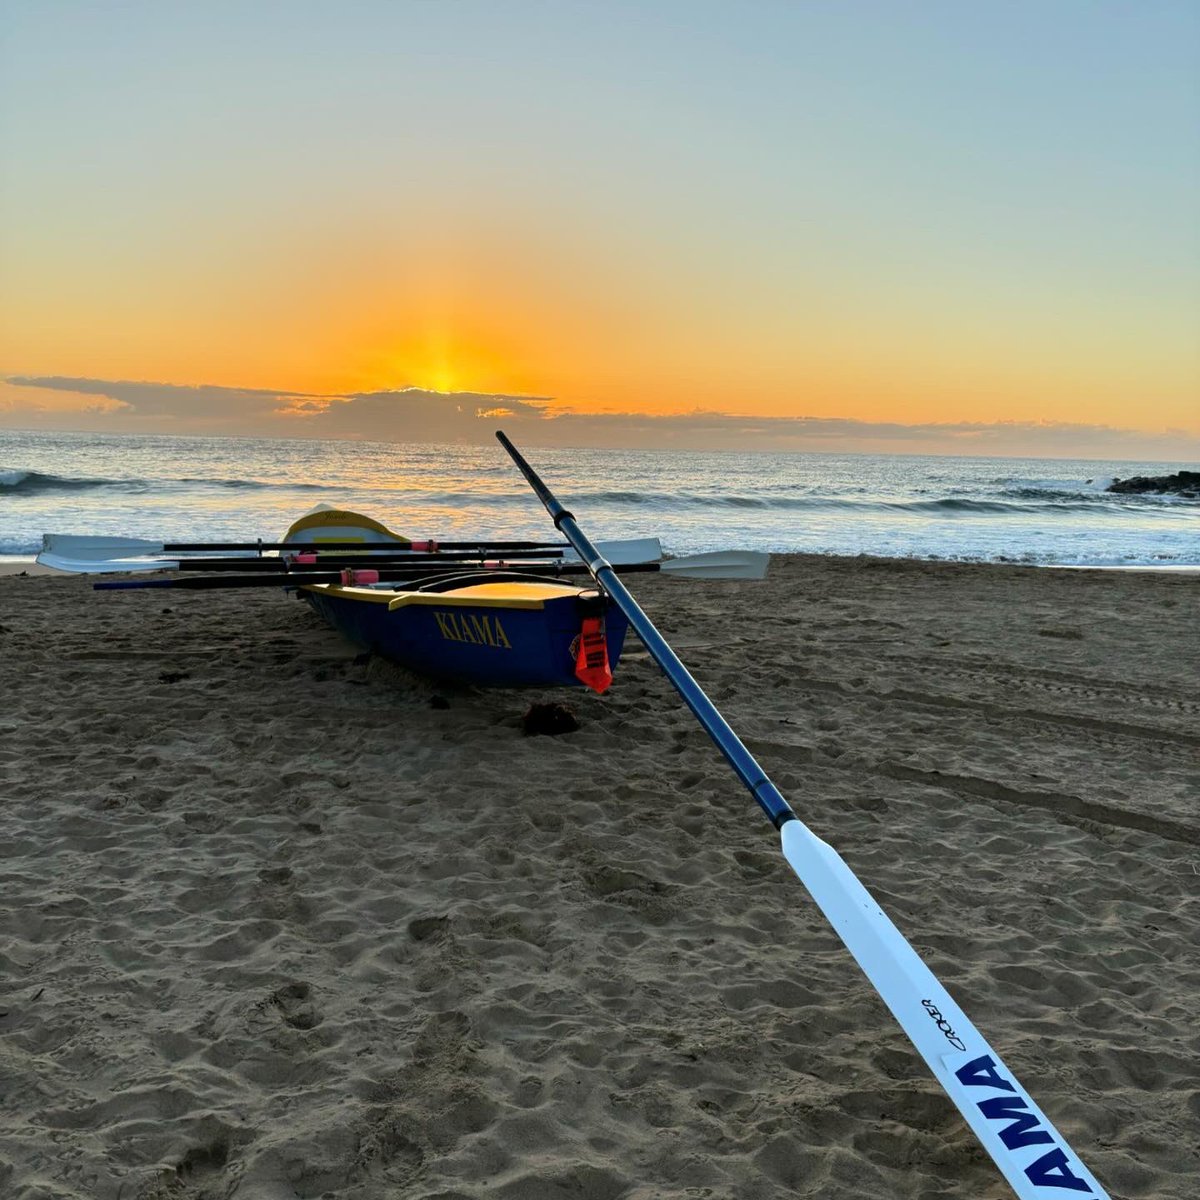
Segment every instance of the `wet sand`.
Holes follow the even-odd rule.
[[[776,836],[636,641],[607,696],[571,695],[583,728],[560,738],[523,738],[518,719],[534,695],[442,688],[356,654],[303,606],[274,592],[94,594],[82,578],[0,577],[0,1194],[20,1200],[291,1200],[295,1197],[545,1200],[820,1197],[824,1200],[995,1200],[1012,1195],[781,858]],[[807,823],[836,846],[1114,1197],[1193,1200],[1200,1169],[1200,577],[797,557],[776,559],[764,585],[635,578],[632,589]]]

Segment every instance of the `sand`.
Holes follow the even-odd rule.
[[[438,688],[379,662],[364,663],[304,607],[274,592],[93,594],[86,579],[29,576],[0,578],[0,1194],[16,1200],[347,1197],[356,1200],[673,1200],[684,1197],[995,1200],[1011,1194],[779,855],[776,836],[636,642],[608,696],[570,695],[584,727],[562,738],[523,738],[518,723],[530,694]],[[790,557],[761,585],[636,578],[634,591],[806,821],[842,853],[1114,1197],[1195,1200],[1200,1174],[1200,631],[1197,577]]]

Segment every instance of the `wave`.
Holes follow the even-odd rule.
[[[1112,476],[1099,476],[1085,479],[1077,478],[1015,478],[1010,476],[996,478],[988,481],[1002,491],[1025,492],[1032,494],[1063,495],[1090,495],[1103,494],[1116,478]]]
[[[1064,479],[1015,479],[1008,477],[990,480],[984,485],[950,487],[941,489],[916,488],[917,495],[942,494],[953,497],[977,497],[986,486],[990,494],[1002,500],[1015,500],[1054,503],[1071,502],[1097,508],[1131,503],[1147,507],[1189,503],[1188,498],[1168,493],[1114,493],[1107,490],[1113,481],[1112,476],[1084,480]]]
[[[127,493],[142,493],[156,491],[174,491],[209,488],[253,490],[266,489],[283,489],[293,491],[345,491],[343,487],[306,483],[276,483],[258,480],[207,478],[193,477],[153,479],[133,478],[123,479],[76,477],[64,476],[17,468],[0,468],[0,496],[27,495],[58,492],[104,489]]]
[[[1200,573],[1200,559],[1193,555],[1166,552],[1117,554],[1101,551],[1075,553],[1046,551],[1007,552],[1000,550],[985,551],[933,552],[926,550],[894,550],[882,556],[932,562],[974,563],[1031,567],[1047,567],[1176,571]],[[834,549],[820,552],[839,557],[849,556],[846,551]]]
[[[267,481],[234,479],[184,478],[177,480],[158,480],[144,481],[151,487],[179,484],[191,487],[210,487],[251,490],[264,489],[276,489],[305,492],[346,492],[344,486],[309,483],[274,483]]]
[[[70,491],[94,488],[108,485],[116,481],[100,479],[86,479],[62,477],[30,470],[12,469],[2,469],[0,473],[0,495],[25,494],[52,491]]]
[[[834,496],[797,496],[619,491],[571,492],[570,502],[580,504],[643,507],[665,511],[675,509],[734,509],[805,512],[840,512],[850,514],[903,514],[947,518],[981,516],[1065,517],[1081,514],[1106,515],[1144,515],[1141,498],[1122,496],[1055,498],[1036,496],[977,499],[965,496],[945,496],[934,498],[856,499]],[[527,493],[515,492],[471,496],[469,504],[476,507],[527,505]],[[429,504],[462,507],[465,498],[459,493],[419,493],[413,498]]]
[[[1181,497],[1113,494],[1103,491],[1109,480],[1008,480],[992,481],[987,491],[979,488],[917,489],[905,495],[872,494],[863,487],[838,486],[823,494],[806,488],[784,492],[778,484],[743,492],[721,492],[603,488],[570,493],[569,501],[582,505],[649,509],[661,512],[699,510],[745,510],[750,512],[837,513],[867,516],[875,514],[950,519],[1020,517],[1052,520],[1088,514],[1110,518],[1147,515],[1155,510],[1194,510],[1199,502]],[[136,478],[72,477],[19,468],[0,468],[0,499],[95,491],[129,495],[168,494],[185,504],[188,494],[254,492],[278,495],[322,493],[349,507],[367,507],[369,497],[386,497],[388,507],[418,508],[424,506],[458,509],[527,508],[530,493],[515,485],[488,491],[479,489],[477,479],[464,477],[461,490],[452,490],[456,481],[449,477],[442,489],[405,487],[401,476],[394,487],[368,481],[345,484],[212,477]]]

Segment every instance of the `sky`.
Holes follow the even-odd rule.
[[[1144,0],[979,0],[583,3],[578,0],[119,3],[0,0],[0,427],[484,442],[502,414],[546,443],[1078,455],[1179,460],[1200,455],[1200,4]]]

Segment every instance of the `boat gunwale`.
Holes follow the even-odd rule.
[[[539,584],[540,587],[563,587],[559,593],[538,597],[465,595],[461,592],[479,587],[481,583],[466,584],[462,591],[447,592],[398,592],[367,587],[332,584],[315,584],[301,585],[301,590],[317,593],[332,598],[364,603],[387,604],[390,611],[416,606],[495,608],[513,610],[542,610],[548,601],[579,596],[590,589],[553,584]]]

